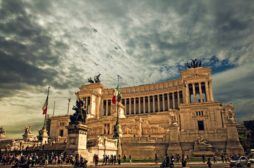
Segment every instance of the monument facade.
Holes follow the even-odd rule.
[[[239,142],[239,138],[237,133],[234,109],[232,105],[224,105],[214,99],[213,94],[212,77],[210,68],[200,67],[197,61],[196,66],[188,65],[188,69],[182,71],[179,79],[159,83],[128,87],[121,88],[122,99],[119,108],[119,116],[127,116],[125,117],[120,117],[119,122],[122,128],[121,145],[121,154],[135,158],[143,159],[154,158],[155,152],[159,157],[163,157],[165,153],[174,154],[201,155],[212,155],[218,153],[239,154],[243,154],[243,149]],[[114,89],[105,87],[101,82],[92,83],[81,86],[78,92],[81,99],[84,100],[87,113],[86,119],[86,124],[88,127],[87,135],[88,139],[94,139],[100,136],[109,138],[113,138],[114,125],[116,122],[116,106],[111,101]],[[50,128],[50,132],[59,132],[57,125],[57,116],[50,122],[55,126]],[[62,123],[63,117],[59,117]],[[61,137],[67,139],[67,135]]]

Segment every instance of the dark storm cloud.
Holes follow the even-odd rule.
[[[12,94],[16,90],[13,90],[13,83],[17,84],[16,85],[16,89],[20,89],[27,85],[45,85],[49,83],[56,75],[56,71],[51,67],[59,64],[59,58],[53,55],[50,47],[51,43],[51,38],[49,34],[35,22],[33,16],[27,13],[25,9],[29,5],[23,1],[15,0],[2,0],[2,6],[0,10],[0,16],[1,18],[0,25],[0,77],[1,97]],[[57,43],[57,47],[61,47],[62,44]],[[44,66],[48,66],[45,69]]]
[[[167,20],[167,17],[163,16],[163,13],[157,13],[160,19],[158,23],[153,21],[143,27],[138,27],[139,31],[134,31],[131,39],[127,43],[130,48],[128,52],[135,53],[130,49],[143,49],[150,53],[150,55],[155,55],[159,52],[162,57],[183,57],[177,61],[187,60],[185,58],[209,57],[213,55],[217,55],[221,51],[225,50],[229,52],[225,57],[229,59],[232,64],[239,64],[237,62],[242,54],[244,54],[243,47],[253,47],[253,38],[248,38],[253,30],[253,13],[254,7],[250,1],[245,1],[245,3],[234,1],[214,1],[197,1],[193,2],[179,1],[170,1],[165,4],[160,1],[155,2],[150,2],[150,9],[155,5],[155,9],[159,8],[169,12],[174,10],[176,17],[180,18],[177,28],[169,29],[164,32],[157,28],[169,24],[175,25],[174,21]],[[150,58],[152,64],[160,64],[159,60]],[[153,50],[149,47],[153,45],[158,46]],[[226,58],[220,58],[222,62]],[[148,32],[149,34],[143,34],[143,32]],[[142,56],[138,59],[143,60]],[[177,34],[173,32],[180,32]]]

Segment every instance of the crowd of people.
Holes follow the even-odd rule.
[[[186,167],[187,166],[187,162],[189,159],[188,155],[184,155],[180,156],[179,154],[169,156],[167,153],[164,158],[160,167],[163,168],[173,168],[175,164],[175,163],[179,163],[181,162],[182,167]],[[157,162],[158,158],[156,153],[155,156],[155,162]]]
[[[55,152],[47,153],[37,152],[33,152],[25,154],[21,153],[0,153],[0,165],[10,165],[14,168],[26,168],[33,167],[37,165],[43,165],[45,166],[49,164],[71,164],[75,166],[73,167],[79,167],[86,168],[87,166],[87,160],[77,155],[76,156],[70,155],[65,154],[67,153],[53,153]]]
[[[0,165],[10,165],[14,168],[21,168],[19,167],[26,168],[33,167],[37,165],[46,165],[51,164],[56,165],[69,164],[75,167],[80,168],[87,168],[87,160],[78,155],[69,155],[64,152],[48,152],[36,151],[38,152],[22,153],[0,153]],[[104,155],[100,159],[98,154],[94,154],[93,158],[94,166],[98,166],[100,160],[102,165],[119,165],[123,162],[128,162],[132,163],[132,158],[130,154],[127,158],[124,154],[122,158],[121,155]],[[164,168],[166,167],[173,168],[176,163],[182,165],[182,167],[186,167],[189,160],[188,155],[184,155],[180,156],[179,154],[171,155],[165,154],[160,167]],[[212,164],[214,164],[219,160],[224,163],[228,162],[232,159],[239,157],[236,155],[228,156],[223,154],[218,156],[207,157],[203,155],[201,158],[202,162],[208,166],[208,167],[212,167]],[[157,163],[161,160],[155,153],[154,161]]]
[[[109,164],[113,165],[117,164],[120,165],[121,163],[121,155],[116,156],[118,155],[103,155],[103,161],[102,159],[103,163],[101,164],[106,165],[111,165]]]
[[[170,155],[166,154],[162,162],[161,167],[161,168],[170,167],[168,168],[173,168],[176,162],[177,163],[182,165],[182,167],[186,167],[189,160],[189,159],[188,155],[184,155],[180,156],[179,154],[168,156]],[[230,162],[231,159],[239,158],[239,155],[233,155],[229,156],[225,154],[221,154],[216,156],[216,155],[209,157],[207,157],[204,155],[201,156],[201,159],[204,164],[208,164],[207,165],[208,168],[212,167],[212,165],[217,163],[218,159],[219,160],[223,163],[226,163]],[[155,160],[156,164],[158,161],[158,157],[156,153],[155,155]]]

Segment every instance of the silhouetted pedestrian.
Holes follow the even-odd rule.
[[[209,157],[207,161],[208,168],[211,168],[212,166],[211,159]]]

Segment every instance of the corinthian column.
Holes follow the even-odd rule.
[[[208,87],[208,82],[206,80],[205,85],[205,87],[207,100],[209,103],[211,101]]]
[[[189,99],[190,101],[189,95],[190,97],[189,90],[189,84],[187,83],[185,83],[185,94],[183,95],[184,97],[185,102],[183,103],[188,104],[190,103]]]
[[[196,84],[192,83],[192,87],[193,91],[194,102],[196,102],[196,98],[195,85]]]
[[[201,83],[199,81],[199,88],[200,98],[200,102],[203,102],[203,98],[201,86]]]
[[[162,98],[163,106],[163,111],[165,111],[165,99],[164,94],[162,94]]]
[[[155,97],[154,96],[156,95],[153,95],[153,112],[155,112]]]
[[[172,92],[172,103],[173,101],[172,106],[173,104],[172,109],[175,109],[175,101],[174,92]]]
[[[108,100],[106,98],[106,111],[105,116],[108,116]]]
[[[151,101],[150,103],[150,96],[148,96],[148,113],[152,112],[151,111],[150,106]]]
[[[211,101],[214,101],[213,93],[212,84],[212,80],[210,80],[209,83],[210,89],[209,87],[209,92],[211,99]]]

